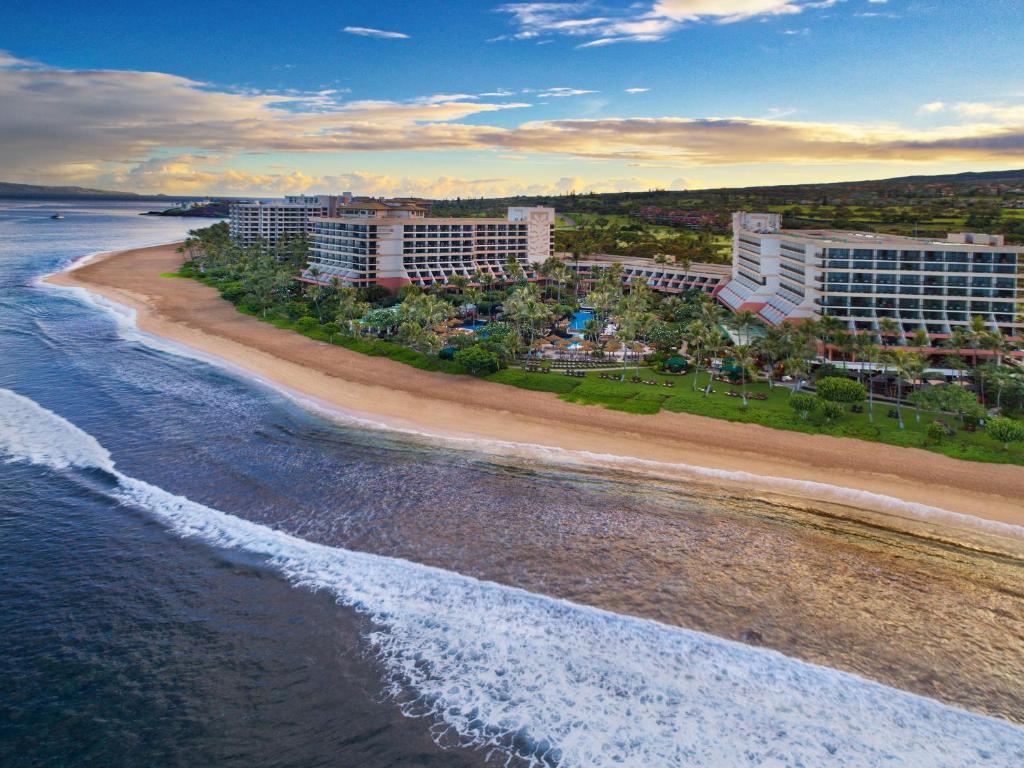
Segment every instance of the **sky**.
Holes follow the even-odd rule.
[[[303,192],[462,197],[732,186],[831,181],[1024,167],[1024,69],[1019,51],[1024,32],[1022,0],[658,0],[501,3],[482,0],[408,0],[317,3],[275,2],[61,2],[8,4],[0,30],[0,181],[43,184],[72,184],[147,193],[274,196]]]

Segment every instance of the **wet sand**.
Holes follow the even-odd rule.
[[[82,288],[135,310],[139,329],[188,347],[323,404],[388,425],[445,436],[470,437],[758,475],[743,481],[746,488],[852,504],[898,515],[899,510],[885,500],[855,497],[833,488],[796,487],[774,480],[780,478],[841,486],[994,521],[1024,526],[1024,467],[967,462],[924,451],[844,438],[803,434],[673,412],[646,416],[563,402],[551,393],[534,392],[466,377],[418,370],[390,360],[366,356],[282,330],[240,313],[215,290],[191,280],[159,277],[177,270],[183,257],[172,244],[106,254],[46,280],[55,285]]]

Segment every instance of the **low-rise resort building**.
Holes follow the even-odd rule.
[[[684,264],[659,263],[650,259],[601,254],[578,259],[565,258],[565,266],[578,275],[583,290],[587,292],[601,270],[606,270],[617,264],[621,267],[623,283],[627,285],[645,284],[653,291],[670,294],[677,294],[694,290],[714,296],[729,282],[731,270],[728,265],[698,263]]]
[[[965,233],[947,235],[945,240],[849,231],[781,229],[780,214],[734,213],[732,279],[716,296],[732,311],[749,310],[771,325],[826,316],[838,318],[850,332],[877,332],[884,318],[892,319],[898,337],[910,337],[924,330],[933,346],[950,336],[956,328],[966,329],[975,315],[983,318],[987,328],[1017,339],[1022,333],[1021,313],[1024,296],[1021,284],[1024,247],[1006,245],[1003,236]]]

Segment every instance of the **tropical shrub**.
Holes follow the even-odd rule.
[[[937,444],[942,442],[947,436],[947,429],[937,422],[933,421],[928,426],[926,430],[926,443],[931,444]]]
[[[819,424],[829,423],[838,419],[844,414],[844,407],[839,403],[816,397],[811,411],[814,423]]]
[[[790,397],[788,401],[789,406],[800,415],[800,419],[806,419],[814,408],[817,401],[816,397],[809,393],[793,393]]]
[[[667,359],[664,363],[664,368],[673,373],[678,373],[685,372],[688,366],[687,361],[683,358],[678,356],[674,356]]]
[[[307,314],[310,308],[305,302],[296,300],[288,302],[284,306],[284,311],[290,320],[294,321]]]
[[[318,319],[312,316],[307,315],[299,318],[295,323],[297,329],[301,332],[308,333],[318,328],[320,324]]]
[[[863,385],[853,380],[841,377],[824,377],[816,381],[817,395],[824,400],[834,403],[858,403],[865,400],[867,393]]]
[[[234,281],[225,284],[219,288],[223,298],[234,303],[244,297],[248,290],[244,282],[240,281]]]
[[[945,386],[933,386],[918,390],[910,394],[907,399],[919,407],[927,409],[956,413],[962,420],[977,423],[985,414],[984,408],[979,404],[975,395],[963,387],[951,385]]]
[[[986,425],[986,431],[988,435],[1001,444],[1008,450],[1011,443],[1024,442],[1024,422],[1001,416],[990,418]]]
[[[477,376],[484,376],[498,371],[500,367],[500,361],[498,355],[478,345],[474,345],[465,349],[454,352],[453,360],[471,374]]]

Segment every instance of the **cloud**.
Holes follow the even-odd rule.
[[[0,49],[0,69],[5,69],[28,68],[39,65],[35,62],[18,57],[6,51]]]
[[[662,39],[679,27],[679,22],[648,12],[638,12],[622,15],[595,15],[587,13],[592,5],[588,2],[518,2],[501,5],[495,10],[509,15],[517,31],[492,39],[497,40],[530,40],[543,36],[565,36],[590,39],[579,44],[580,48],[599,46],[620,42],[650,42]]]
[[[649,161],[685,165],[720,165],[788,163],[922,162],[965,160],[1019,160],[1024,154],[1024,125],[975,124],[916,131],[895,126],[805,122],[738,117],[722,118],[661,118],[631,118],[577,119],[531,122],[487,138],[506,148],[524,151],[558,153],[601,159]]]
[[[924,114],[933,114],[943,112],[951,112],[963,118],[974,120],[982,119],[1001,124],[1024,124],[1024,105],[1000,104],[995,104],[984,102],[957,102],[952,104],[940,101],[937,101],[921,105],[918,111]]]
[[[577,96],[581,95],[598,93],[598,91],[572,88],[566,87],[554,87],[539,91],[535,94],[540,98],[563,97]]]
[[[147,161],[110,180],[121,187],[144,190],[151,193],[206,193],[239,196],[261,196],[300,193],[328,193],[349,190],[373,196],[412,196],[439,199],[459,197],[504,197],[508,196],[562,194],[576,190],[608,192],[657,187],[657,181],[640,177],[608,178],[585,180],[581,177],[563,177],[552,181],[531,183],[512,177],[470,178],[454,176],[426,177],[398,176],[362,171],[333,175],[311,175],[298,171],[262,174],[220,167],[208,158],[183,155]]]
[[[1020,124],[1024,123],[1024,105],[1001,105],[977,102],[958,102],[951,107],[956,113],[962,116],[974,119],[987,119],[1002,123]]]
[[[409,39],[409,35],[400,32],[388,31],[365,27],[351,26],[345,26],[342,31],[350,34],[381,39]]]
[[[730,23],[758,16],[769,16],[800,13],[805,7],[823,7],[833,3],[810,3],[799,0],[657,0],[652,12],[671,19],[692,21],[703,20],[711,20],[721,23]]]
[[[796,121],[780,110],[761,118],[742,116],[682,117],[678,116],[574,118],[488,125],[487,115],[514,112],[528,104],[467,94],[435,94],[407,100],[345,100],[344,94],[329,90],[306,93],[235,92],[165,73],[106,70],[64,70],[28,63],[6,55],[0,75],[0,165],[7,179],[40,182],[121,180],[137,189],[162,189],[172,182],[190,190],[226,191],[220,184],[300,189],[308,178],[285,173],[250,176],[231,167],[239,155],[247,155],[246,167],[258,167],[258,155],[275,153],[274,163],[293,153],[370,153],[378,151],[424,152],[494,150],[502,154],[579,158],[679,167],[740,165],[983,161],[1017,163],[1024,157],[1024,105],[963,102],[945,106],[927,105],[925,110],[949,118],[948,124],[922,129],[889,124]],[[583,93],[583,89],[560,87],[540,91],[550,96]],[[472,190],[481,187],[480,180],[463,180]]]
[[[635,94],[646,93],[651,89],[644,87],[633,87],[625,89],[625,93],[631,94]]]
[[[637,2],[622,10],[610,11],[602,7],[601,13],[594,13],[595,4],[587,0],[577,2],[514,2],[498,6],[497,11],[508,15],[515,31],[491,40],[531,40],[556,37],[585,38],[575,47],[583,49],[628,42],[659,42],[684,26],[708,22],[726,24],[757,17],[765,18],[800,13],[805,10],[829,8],[841,0],[656,0],[651,4]]]
[[[207,84],[165,73],[109,70],[69,70],[41,67],[23,67],[9,55],[0,73],[0,166],[7,175],[56,175],[65,165],[86,162],[114,167],[137,162],[171,146],[198,152],[290,152],[375,149],[383,135],[393,147],[420,148],[433,141],[435,147],[467,146],[466,133],[478,134],[487,130],[458,124],[465,117],[527,106],[523,103],[486,100],[463,94],[440,94],[407,101],[370,100],[342,101],[343,94],[329,90],[306,93],[233,92],[216,89]]]

